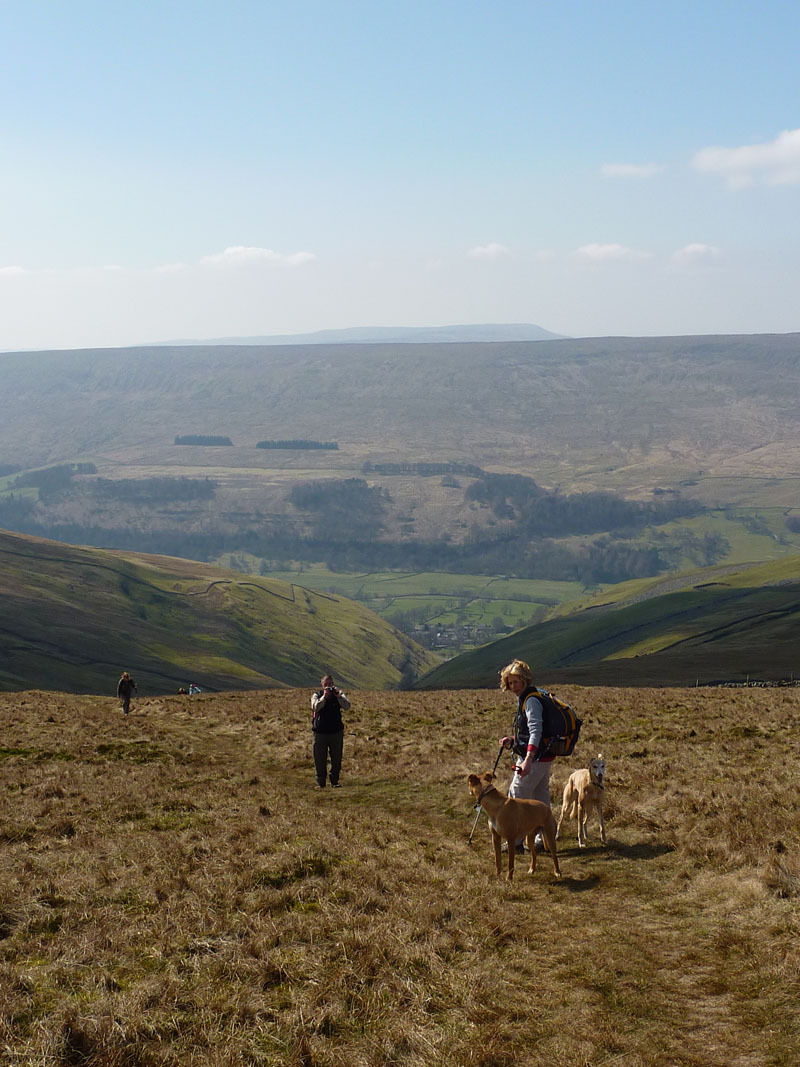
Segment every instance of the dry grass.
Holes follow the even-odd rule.
[[[569,771],[600,749],[608,760],[606,849],[590,822],[588,849],[575,848],[573,823],[561,844],[562,884],[541,863],[533,881],[520,874],[512,887],[495,881],[485,822],[467,847],[473,817],[464,776],[491,766],[512,710],[498,692],[357,693],[349,716],[342,790],[313,791],[306,692],[281,691],[142,701],[127,721],[109,699],[38,693],[0,694],[0,1062],[16,1065],[82,1064],[103,1067],[294,1065],[301,1067],[382,1067],[387,1064],[502,1067],[523,1062],[567,1067],[750,1067],[798,1063],[800,928],[800,694],[794,691],[563,689],[586,717],[579,758],[556,764],[552,795],[557,799]]]

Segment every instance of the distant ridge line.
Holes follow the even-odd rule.
[[[420,343],[534,341],[565,339],[565,335],[554,333],[534,324],[476,324],[433,327],[358,327],[317,331],[312,333],[199,339],[180,339],[154,343],[143,347],[223,345],[277,345],[407,343]]]

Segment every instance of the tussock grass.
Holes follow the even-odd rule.
[[[568,772],[600,749],[608,760],[606,848],[590,822],[588,848],[577,850],[574,823],[567,824],[561,845],[562,883],[541,862],[532,880],[519,864],[514,884],[496,882],[485,821],[467,846],[473,815],[464,776],[490,768],[513,708],[495,692],[355,693],[348,720],[342,790],[313,791],[307,692],[294,690],[140,701],[128,721],[104,698],[31,693],[0,695],[4,749],[0,787],[0,1062],[18,1065],[80,1064],[113,1067],[272,1065],[382,1067],[386,1064],[502,1067],[519,1064],[752,1067],[795,1064],[800,1056],[798,976],[800,969],[800,796],[796,787],[800,742],[800,693],[781,691],[559,689],[586,717],[578,758],[555,764],[554,807]]]

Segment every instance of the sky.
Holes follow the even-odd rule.
[[[347,327],[530,323],[570,336],[800,332],[800,6],[796,0],[452,0],[145,0],[126,4],[95,0],[0,0],[0,350],[123,346],[192,339],[302,333]]]

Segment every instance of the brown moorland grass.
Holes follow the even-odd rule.
[[[800,852],[800,692],[794,690],[613,689],[562,687],[586,721],[576,757],[555,764],[552,793],[555,807],[567,774],[601,749],[608,762],[606,808],[609,844],[602,848],[592,822],[587,849],[577,850],[573,822],[560,843],[562,882],[541,862],[532,880],[520,869],[512,886],[494,879],[488,831],[482,816],[471,847],[466,844],[474,817],[465,777],[491,766],[513,710],[496,692],[354,693],[347,729],[342,790],[314,791],[310,760],[308,692],[295,690],[141,699],[127,721],[109,698],[31,692],[0,695],[0,1063],[23,1065],[373,1067],[389,1064],[506,1067],[523,1062],[568,1067],[789,1067],[800,1060]]]

